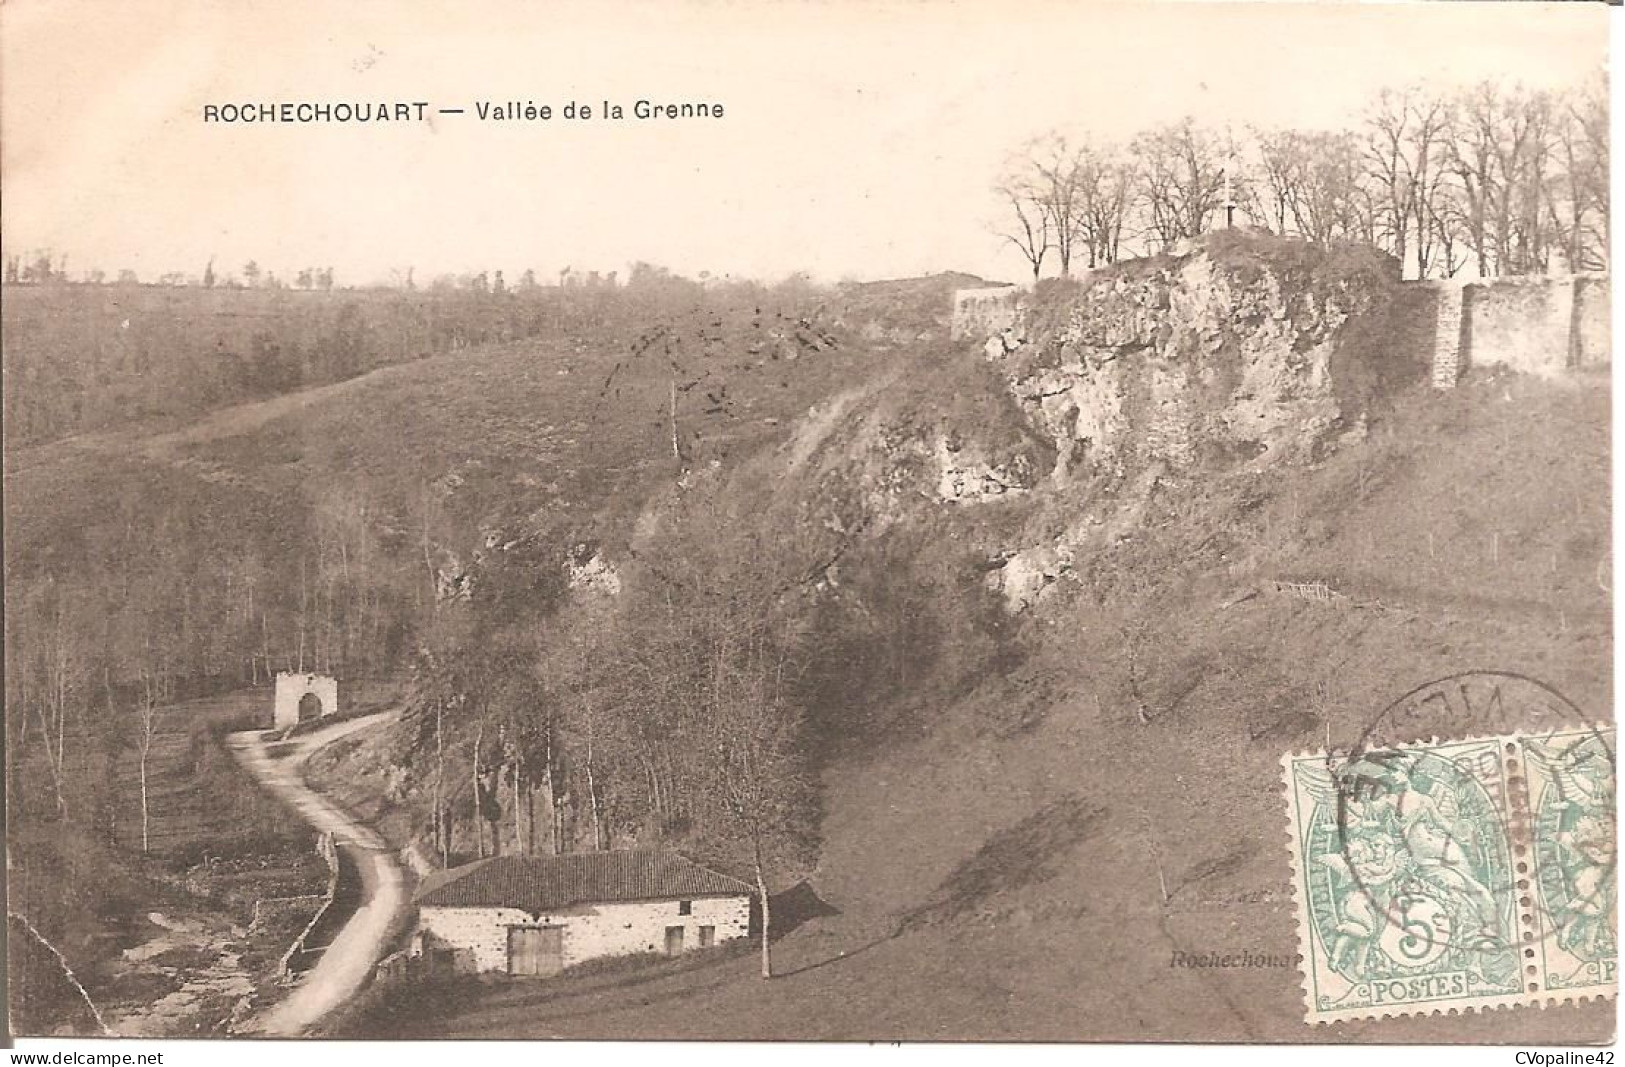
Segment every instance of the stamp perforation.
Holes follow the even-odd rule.
[[[1535,777],[1540,771],[1525,756],[1526,736],[1516,733],[1410,742],[1369,753],[1290,752],[1281,756],[1302,989],[1308,1023],[1553,1006],[1615,996],[1614,966],[1610,958],[1584,959],[1569,950],[1567,984],[1552,987],[1553,921],[1546,911],[1543,875]],[[1549,854],[1560,847],[1581,858],[1579,876],[1607,886],[1608,898],[1581,899],[1585,952],[1613,945],[1611,866],[1603,879],[1577,849],[1596,842],[1593,836],[1544,844]],[[1382,827],[1391,835],[1405,826],[1404,880],[1371,861],[1372,841],[1380,847]],[[1534,732],[1530,738],[1598,738],[1593,747],[1607,756],[1607,796],[1612,797],[1612,745],[1602,738],[1611,728],[1595,724]],[[1339,900],[1336,877],[1374,871],[1371,886],[1361,886],[1362,901],[1343,885],[1347,905]],[[1430,821],[1456,816],[1461,837],[1428,838]],[[1328,829],[1328,782],[1338,782],[1336,833]],[[1590,802],[1603,795],[1597,760],[1585,772],[1600,783]],[[1343,855],[1329,855],[1325,844],[1336,839]],[[1434,959],[1454,970],[1427,970]],[[1415,934],[1411,944],[1391,927]],[[1476,811],[1480,826],[1461,816]]]

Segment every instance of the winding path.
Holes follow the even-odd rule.
[[[290,994],[252,1020],[245,1029],[251,1033],[277,1037],[296,1037],[361,990],[385,949],[391,926],[408,904],[405,879],[389,847],[378,834],[352,820],[345,812],[306,785],[299,769],[316,750],[340,738],[392,719],[396,712],[384,712],[338,723],[295,739],[286,755],[272,756],[265,745],[263,731],[238,732],[226,737],[231,752],[265,789],[295,808],[315,830],[333,833],[337,846],[349,855],[362,879],[361,903],[334,940]]]

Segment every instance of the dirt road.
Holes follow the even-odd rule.
[[[373,831],[356,823],[343,811],[305,784],[300,770],[314,751],[340,738],[390,720],[396,712],[385,712],[332,725],[296,739],[287,750],[272,756],[259,730],[230,734],[226,742],[237,759],[271,792],[295,808],[315,830],[334,833],[335,841],[360,871],[362,883],[361,904],[334,940],[287,998],[269,1008],[244,1027],[247,1032],[278,1037],[298,1036],[361,989],[385,949],[391,925],[409,902],[402,872],[387,844]]]

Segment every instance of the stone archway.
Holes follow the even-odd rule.
[[[279,730],[286,730],[300,724],[313,722],[338,713],[340,709],[339,702],[338,681],[330,676],[280,671],[276,677],[272,727]]]

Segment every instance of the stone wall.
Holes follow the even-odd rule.
[[[1574,348],[1574,364],[1580,368],[1611,365],[1611,286],[1608,274],[1588,274],[1577,277],[1575,289],[1575,313],[1576,327],[1572,341]]]
[[[509,927],[563,926],[563,954],[566,967],[597,957],[664,951],[666,927],[683,926],[685,949],[700,947],[700,926],[713,927],[716,944],[750,935],[750,897],[743,895],[693,899],[691,915],[680,915],[678,900],[576,905],[536,917],[518,909],[428,906],[420,907],[415,950],[450,948],[458,972],[508,972],[507,943]]]
[[[1433,380],[1436,387],[1451,388],[1466,369],[1495,367],[1551,378],[1582,367],[1607,366],[1611,361],[1609,287],[1607,275],[1584,274],[1560,277],[1537,276],[1500,278],[1463,284],[1455,282],[1415,283],[1432,287],[1437,294],[1438,313],[1433,355]]]
[[[336,896],[340,874],[340,867],[335,837],[330,831],[317,836],[316,850],[329,868],[329,878],[327,887],[314,914],[279,960],[278,974],[281,979],[286,980],[296,973],[303,971],[310,963],[306,949],[318,927],[331,911]]]
[[[1010,285],[995,287],[957,290],[954,294],[951,335],[955,339],[984,339],[998,334],[1011,327],[1016,319],[1018,303],[1026,291],[1022,287]]]
[[[1526,373],[1556,375],[1569,367],[1569,340],[1573,317],[1573,279],[1511,278],[1469,285],[1464,289],[1468,364],[1477,367],[1499,366]]]
[[[1460,377],[1462,366],[1461,350],[1465,323],[1465,310],[1464,287],[1447,283],[1436,287],[1436,313],[1431,374],[1432,384],[1437,388],[1453,388]]]

